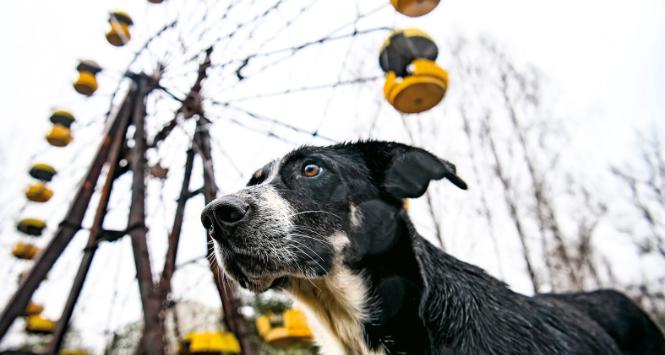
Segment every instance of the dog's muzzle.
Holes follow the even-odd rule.
[[[251,208],[249,204],[239,197],[231,195],[227,195],[217,199],[206,206],[203,210],[201,215],[201,219],[204,226],[208,230],[211,237],[219,241],[224,236],[230,236],[235,228],[244,222],[249,218]]]

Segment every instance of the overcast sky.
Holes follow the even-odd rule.
[[[446,64],[445,41],[460,33],[470,35],[489,34],[503,44],[518,61],[534,64],[542,70],[561,96],[556,101],[580,121],[578,137],[588,135],[589,145],[602,147],[601,156],[618,155],[628,158],[635,131],[649,129],[665,133],[665,25],[665,2],[658,0],[621,1],[617,0],[557,1],[511,0],[444,0],[434,12],[422,18],[412,19],[397,15],[388,7],[367,21],[366,28],[380,26],[419,27],[430,33],[440,46],[440,63]],[[35,160],[74,162],[72,172],[63,167],[66,176],[77,177],[94,150],[113,87],[133,52],[149,34],[181,11],[195,22],[196,16],[179,5],[181,0],[170,0],[173,4],[161,7],[137,0],[74,0],[52,1],[21,0],[5,2],[0,27],[3,49],[0,70],[0,94],[3,98],[3,128],[0,132],[0,160],[4,165],[2,176],[4,187],[0,202],[12,201],[9,206],[22,207],[21,192],[27,182],[26,169]],[[279,35],[271,45],[276,48],[297,44],[332,30],[354,17],[356,8],[363,12],[381,5],[384,1],[319,0],[302,17],[299,29]],[[348,90],[330,99],[329,92],[313,93],[303,107],[270,101],[248,102],[245,107],[280,118],[308,115],[293,120],[314,129],[321,107],[330,106],[322,132],[344,140],[345,129],[335,127],[336,113],[349,113],[348,100],[360,91]],[[265,85],[284,88],[335,81],[340,68],[321,75],[331,58],[321,58],[321,53],[339,53],[347,48],[327,46],[328,52],[314,50],[306,57],[286,62],[285,66],[308,74],[300,77],[278,73],[231,91],[236,98],[252,93],[271,92]],[[225,146],[241,173],[247,175],[268,158],[282,154],[289,144],[250,144],[258,137],[230,129],[218,132],[229,144]],[[78,140],[70,147],[59,150],[50,149],[42,140],[49,126],[47,118],[53,107],[65,107],[74,110],[80,122],[74,133]],[[100,94],[85,101],[70,90],[77,59],[88,57],[98,60],[107,70],[100,75]],[[108,10],[126,9],[137,22],[135,40],[126,48],[112,48],[103,40]],[[48,289],[37,294],[43,299],[51,299],[53,307],[47,307],[46,315],[56,318],[65,295],[62,284],[76,267],[76,254],[86,237],[82,232],[68,258],[50,278]],[[114,251],[100,252],[98,264],[127,278],[114,284],[130,290],[132,272],[131,251],[126,242]],[[97,347],[103,344],[102,332],[106,325],[108,309],[94,311],[95,305],[89,298],[83,301],[84,309],[91,312],[87,319],[78,311],[79,326],[95,328],[90,341]],[[380,33],[350,48],[361,48],[348,57],[358,61],[367,56],[367,72],[380,75],[374,53],[387,33]],[[176,277],[182,291],[200,286],[205,290],[191,296],[203,302],[213,290],[209,279],[201,280],[205,267]],[[62,178],[53,185],[60,187],[50,207],[34,208],[34,213],[47,213],[55,220],[70,197],[67,193],[75,184]],[[11,233],[0,241],[0,271],[13,276],[27,264],[17,264],[8,257],[10,245],[20,237]],[[135,291],[122,293],[126,315],[113,320],[114,325],[138,318],[138,306]],[[1,210],[3,231],[11,231],[15,220],[24,210]],[[198,226],[199,200],[193,200],[188,213],[190,231]],[[258,27],[257,37],[275,32],[281,24],[278,19]],[[240,187],[243,176],[237,174],[219,184],[227,191]],[[205,246],[185,247],[179,261],[201,255]],[[364,97],[380,97],[380,82],[362,88]],[[116,291],[98,279],[91,282],[109,297]],[[242,16],[234,14],[219,26],[242,21]],[[2,286],[0,303],[4,303],[12,289]],[[257,8],[269,6],[273,1],[250,2]],[[160,216],[168,222],[172,209],[166,208]],[[116,197],[118,205],[126,204],[126,196]],[[235,169],[228,160],[223,161],[225,170]],[[153,230],[166,232],[169,222]],[[283,13],[292,13],[304,0]],[[14,281],[14,277],[6,276],[0,282]],[[227,53],[216,53],[221,59]],[[177,152],[162,153],[167,157]],[[211,96],[217,91],[208,89]]]

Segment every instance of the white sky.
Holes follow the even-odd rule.
[[[370,19],[366,28],[380,26],[418,27],[430,33],[440,46],[439,62],[446,65],[446,49],[441,45],[458,33],[489,34],[507,47],[518,60],[537,65],[560,91],[559,103],[580,121],[575,143],[588,150],[602,162],[616,156],[627,158],[637,129],[654,128],[664,133],[665,53],[665,2],[658,0],[623,1],[613,0],[561,1],[505,0],[445,0],[431,15],[414,19],[403,17],[386,8]],[[26,169],[34,159],[62,162],[74,161],[77,168],[88,161],[101,128],[101,119],[108,106],[108,95],[128,59],[147,33],[161,26],[175,11],[175,7],[149,6],[141,1],[118,0],[92,1],[83,0],[49,1],[24,0],[5,2],[0,21],[3,50],[0,68],[0,95],[3,99],[3,129],[0,133],[0,162],[4,163],[2,203],[22,207],[21,192],[27,182]],[[278,118],[294,117],[294,123],[313,129],[318,121],[319,107],[330,106],[322,131],[341,139],[346,138],[359,117],[343,118],[335,115],[353,110],[348,103],[353,97],[380,97],[380,82],[359,89],[342,91],[329,100],[328,91],[305,96],[306,104],[267,99],[248,103],[242,107]],[[271,74],[264,80],[275,87],[271,90],[260,80],[232,90],[231,97],[335,81],[341,69],[325,71],[330,60],[325,54],[345,53],[347,47],[331,44],[327,53],[312,49],[312,55],[286,62],[289,72]],[[317,38],[353,18],[356,1],[319,0],[303,18],[298,30],[287,32],[267,47],[278,48]],[[225,126],[214,131],[225,143],[224,147],[245,175],[268,159],[281,154],[290,146],[276,143],[260,144],[259,137],[237,128]],[[77,141],[70,147],[60,150],[47,148],[42,138],[49,126],[47,119],[51,108],[62,106],[73,109],[80,122],[74,131]],[[100,95],[83,101],[70,90],[77,58],[94,58],[107,69],[100,77]],[[136,39],[126,48],[112,48],[103,40],[107,14],[110,9],[126,9],[136,21]],[[51,276],[47,288],[36,295],[55,304],[46,311],[47,316],[57,317],[60,303],[64,300],[63,283],[75,269],[77,250],[75,246],[67,258]],[[78,311],[77,326],[94,328],[96,332],[88,338],[97,348],[104,343],[100,333],[106,324],[107,309],[100,310],[84,293],[83,310]],[[126,243],[111,251],[101,251],[97,261],[98,268],[117,270],[117,274],[126,276],[132,273],[131,251]],[[364,61],[363,73],[380,75],[374,55],[386,33],[380,33],[363,40],[349,58]],[[76,181],[67,181],[66,176],[80,176],[80,169],[73,169],[54,183],[56,196],[50,205],[33,211],[51,214],[55,226],[61,207],[69,200],[66,192]],[[9,248],[18,235],[0,237],[0,270],[14,276],[22,267],[9,259]],[[183,294],[206,275],[204,267],[177,275],[175,280]],[[126,299],[125,315],[113,320],[114,325],[139,317],[135,291],[120,295]],[[197,233],[200,199],[193,199],[189,209],[187,231]],[[243,182],[238,176],[219,178],[223,191],[238,189]],[[185,243],[180,260],[201,255],[204,247]],[[116,292],[97,278],[86,290],[89,294]],[[18,212],[0,210],[3,230],[10,231]],[[363,11],[380,6],[384,0],[361,0]],[[165,207],[155,219],[170,221],[173,207]],[[206,298],[212,291],[212,284],[205,278],[205,289],[192,297]],[[274,24],[267,22],[257,32],[272,33],[280,24],[276,19]],[[4,303],[13,287],[2,286],[0,292],[0,304]],[[358,112],[371,112],[374,101],[353,103],[364,107]],[[132,289],[130,276],[119,283],[123,289]],[[167,223],[151,230],[161,234],[171,227]],[[219,161],[223,172],[232,169],[227,161]],[[115,201],[121,206],[127,203],[126,196],[118,196]],[[74,241],[80,246],[87,236],[83,233]],[[158,243],[154,254],[159,261],[161,250]],[[14,282],[13,276],[1,278],[0,282]],[[258,8],[273,1],[256,1]],[[173,195],[176,183],[166,190]],[[207,88],[212,95],[219,88]],[[126,212],[118,207],[118,217]],[[151,191],[157,191],[159,186],[151,185]],[[201,182],[195,178],[192,188]],[[343,77],[352,77],[347,70]],[[249,153],[244,150],[250,141]]]

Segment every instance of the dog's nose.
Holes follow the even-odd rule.
[[[247,215],[249,210],[249,204],[237,197],[231,195],[227,195],[213,201],[205,207],[202,213],[201,218],[203,224],[206,229],[210,229],[214,226],[218,226],[224,228],[229,228],[237,225],[243,221]]]

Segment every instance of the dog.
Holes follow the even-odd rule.
[[[585,293],[522,295],[512,291],[503,283],[477,267],[461,261],[434,246],[417,233],[402,202],[423,195],[432,180],[447,179],[459,188],[466,189],[468,185],[457,175],[455,165],[422,149],[392,142],[362,141],[322,147],[304,146],[256,171],[244,189],[217,199],[204,208],[201,218],[212,239],[218,264],[243,287],[257,293],[271,289],[282,290],[291,296],[298,307],[304,310],[322,352],[330,354],[665,354],[665,340],[662,333],[643,311],[624,295],[611,289]]]

